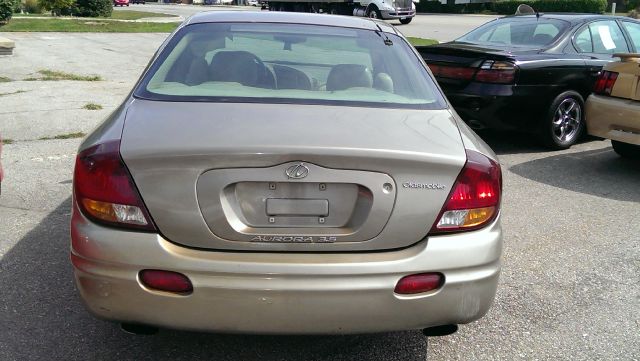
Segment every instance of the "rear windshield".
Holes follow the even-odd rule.
[[[387,107],[405,107],[423,109],[443,109],[446,103],[423,65],[407,43],[396,35],[367,30],[309,25],[262,23],[204,23],[186,26],[173,37],[155,62],[136,90],[135,95],[142,98],[154,100],[184,101],[289,103],[325,103],[340,105],[359,103]]]
[[[543,48],[555,42],[564,32],[571,25],[567,22],[562,20],[545,18],[521,18],[515,17],[501,19],[488,23],[476,29],[456,40],[456,41],[487,45],[502,46],[511,46],[537,48]]]

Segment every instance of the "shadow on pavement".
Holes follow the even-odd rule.
[[[75,289],[69,257],[69,238],[70,198],[49,215],[0,260],[0,355],[2,360],[227,360],[422,360],[426,358],[426,339],[418,331],[370,335],[346,336],[261,336],[221,335],[163,330],[155,336],[136,336],[123,333],[116,324],[95,319],[84,310]]]
[[[544,146],[536,135],[527,133],[517,132],[490,130],[481,130],[476,132],[494,151],[498,155],[531,153],[548,152],[552,150]],[[577,142],[579,144],[593,141],[595,138],[589,136],[585,136]]]
[[[610,148],[606,148],[575,153],[568,153],[530,161],[513,166],[509,170],[518,175],[532,180],[568,190],[610,199],[635,202],[640,202],[640,160],[634,160],[621,158]]]

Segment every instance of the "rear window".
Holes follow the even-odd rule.
[[[474,30],[460,38],[456,41],[478,44],[500,46],[511,46],[535,48],[543,48],[555,42],[564,32],[569,26],[568,22],[556,19],[534,18],[505,18],[488,23]]]
[[[396,35],[367,30],[309,25],[262,23],[204,23],[186,26],[171,39],[136,90],[135,95],[146,99],[176,101],[291,103],[327,103],[337,105],[359,103],[387,107],[406,107],[424,109],[442,109],[446,104],[428,73],[408,44]]]

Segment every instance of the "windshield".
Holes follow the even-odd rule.
[[[493,21],[478,28],[458,39],[455,41],[486,45],[509,46],[539,48],[543,48],[555,42],[564,32],[568,28],[570,24],[565,21],[556,19],[528,17],[527,18],[511,17]]]
[[[434,109],[443,109],[446,103],[424,67],[407,43],[396,35],[367,30],[309,25],[262,23],[203,23],[186,26],[173,37],[155,62],[135,92],[136,96],[152,100],[199,101],[314,103],[328,103],[337,105],[351,103],[365,103],[380,106],[395,106]]]

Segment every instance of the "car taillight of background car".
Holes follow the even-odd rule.
[[[618,73],[604,70],[600,74],[594,86],[593,92],[598,95],[605,95],[610,96],[613,88],[618,77]]]
[[[427,64],[436,77],[464,80],[470,81],[473,80],[478,82],[500,84],[514,84],[518,67],[513,63],[504,61],[485,60],[478,66],[472,66],[468,67],[447,65],[431,63]]]

